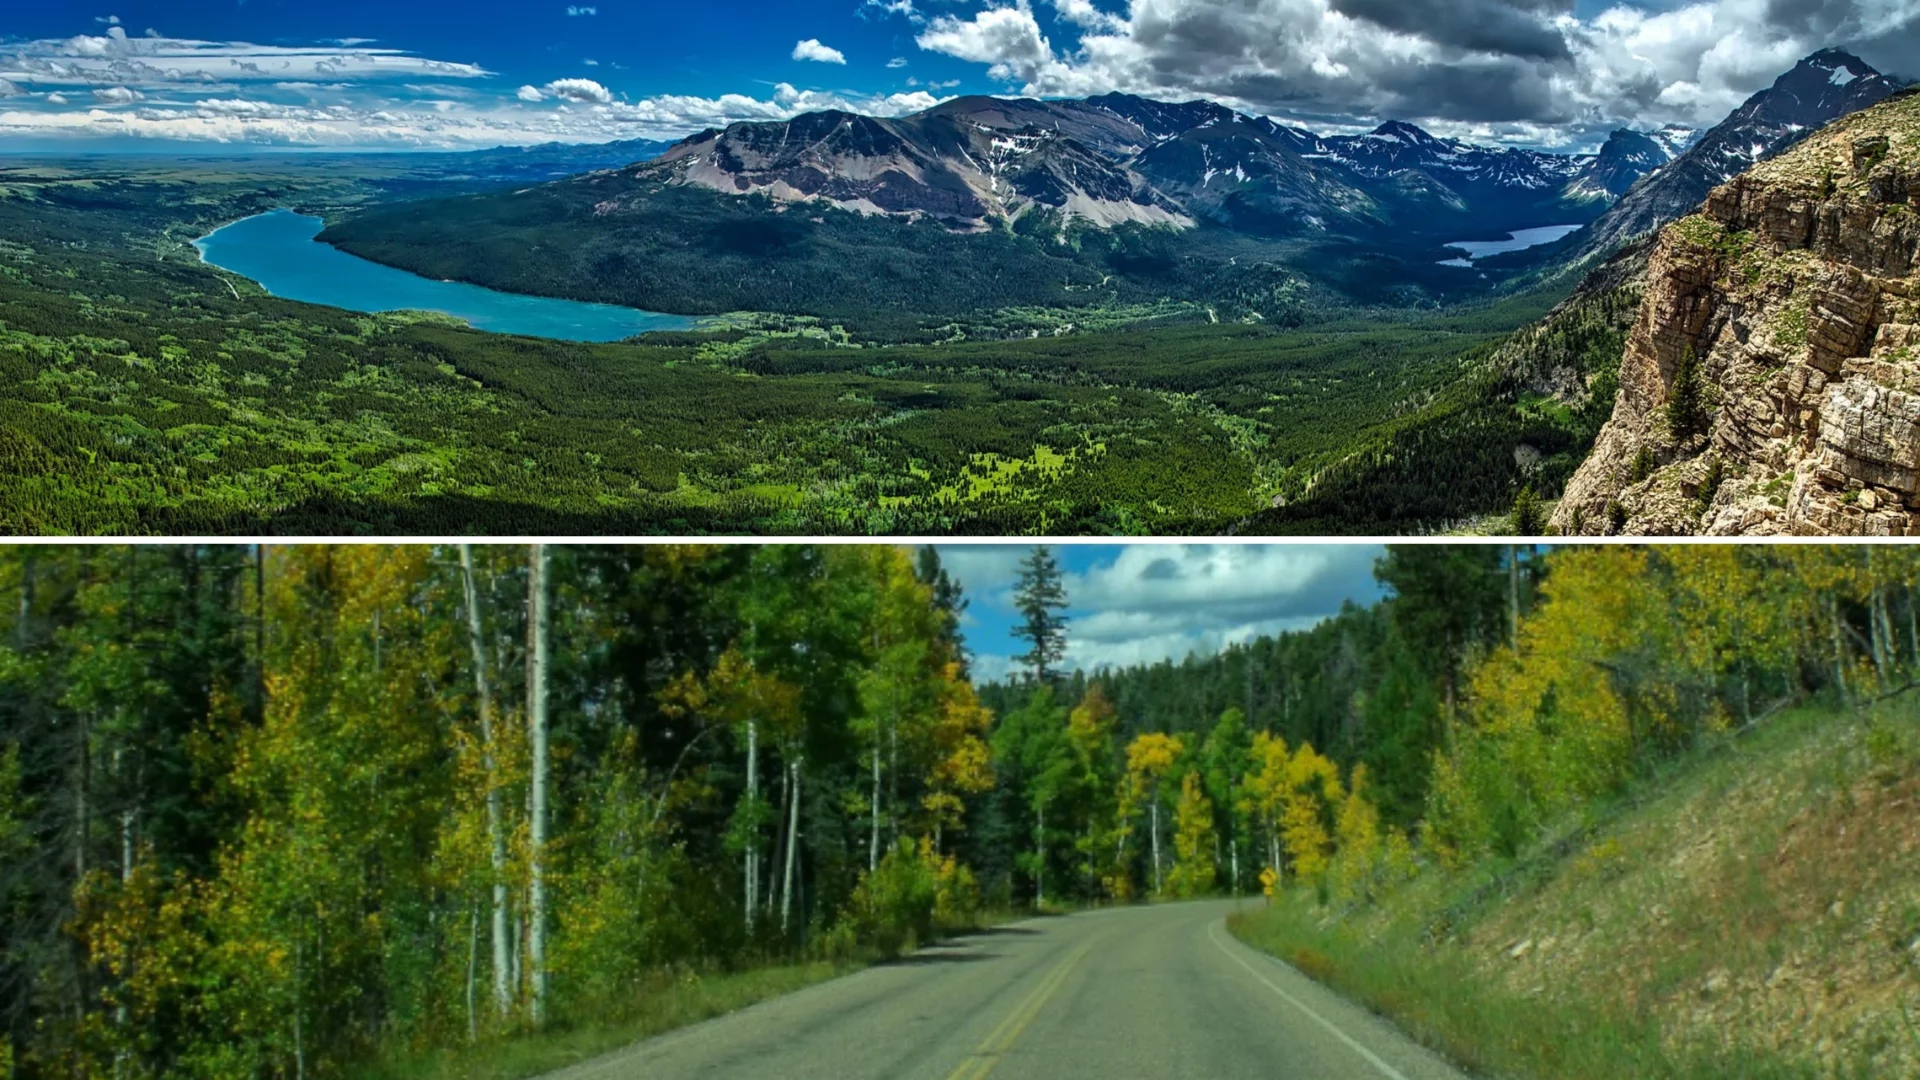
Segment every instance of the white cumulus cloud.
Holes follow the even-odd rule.
[[[838,50],[825,45],[817,39],[806,39],[796,43],[791,55],[791,59],[844,65],[846,61],[844,54]]]
[[[614,101],[614,95],[604,86],[593,80],[578,78],[565,78],[546,83],[543,88],[546,93],[565,100],[580,103],[609,104]]]
[[[1086,30],[1107,33],[1122,33],[1127,26],[1127,19],[1102,11],[1089,0],[1050,0],[1061,18]]]
[[[952,15],[940,15],[915,39],[920,48],[988,66],[992,78],[1036,84],[1048,75],[1050,69],[1060,66],[1030,7],[1023,1],[1016,7],[987,8],[964,20]]]
[[[133,39],[119,25],[104,25],[101,33],[62,38],[0,41],[0,148],[48,149],[93,140],[243,144],[351,149],[457,149],[552,142],[584,143],[637,138],[668,140],[742,120],[782,120],[809,111],[836,109],[891,116],[927,109],[941,99],[924,91],[884,94],[830,92],[782,83],[763,93],[709,96],[666,94],[628,101],[592,79],[566,78],[543,83],[508,82],[478,65],[378,47],[365,38],[343,38],[309,44],[262,45],[152,35]]]

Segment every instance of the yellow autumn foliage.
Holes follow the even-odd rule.
[[[1328,824],[1329,818],[1337,815],[1343,796],[1338,765],[1303,743],[1288,762],[1281,799],[1280,834],[1294,877],[1310,882],[1318,882],[1326,872],[1331,859],[1333,840]]]
[[[1198,771],[1189,771],[1183,776],[1181,795],[1175,811],[1175,861],[1166,881],[1167,891],[1177,897],[1193,897],[1207,894],[1214,888],[1217,870],[1214,861],[1215,835],[1212,804],[1205,793]]]

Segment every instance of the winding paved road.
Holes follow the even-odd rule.
[[[1466,1080],[1462,1074],[1376,1016],[1227,934],[1223,919],[1240,901],[1212,901],[1110,910],[1026,921],[965,937],[648,1041],[551,1075],[553,1080],[640,1080],[714,1077],[735,1080],[1099,1080]]]

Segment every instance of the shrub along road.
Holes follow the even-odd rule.
[[[1247,901],[1209,901],[1119,909],[1030,920],[965,937],[575,1066],[552,1076],[566,1080],[727,1075],[735,1080],[1042,1080],[1079,1076],[1115,1079],[1203,1076],[1209,1080],[1463,1080],[1462,1075],[1378,1017],[1226,934],[1223,917]]]

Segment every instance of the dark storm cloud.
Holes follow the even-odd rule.
[[[1851,49],[1882,69],[1907,74],[1920,62],[1920,0],[1608,0],[1574,9],[1568,0],[1159,0],[1131,5],[1126,19],[1083,34],[1064,24],[1040,25],[1041,0],[983,0],[985,8],[935,18],[916,40],[922,48],[982,64],[1012,89],[1040,96],[1077,96],[1120,90],[1168,98],[1206,95],[1299,124],[1357,126],[1388,117],[1429,124],[1442,133],[1547,145],[1592,143],[1616,126],[1711,125],[1810,52],[1831,46]]]
[[[1572,56],[1564,36],[1549,21],[1552,16],[1570,11],[1570,4],[1496,0],[1330,0],[1332,9],[1350,17],[1365,20],[1386,29],[1423,38],[1440,45],[1478,52],[1536,60],[1568,60]]]
[[[1376,109],[1381,115],[1492,123],[1524,122],[1563,123],[1573,118],[1563,102],[1557,98],[1554,86],[1537,66],[1512,57],[1471,58],[1440,64],[1403,61],[1384,64],[1367,73],[1382,101]]]

